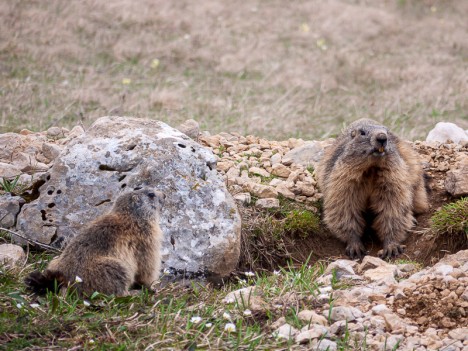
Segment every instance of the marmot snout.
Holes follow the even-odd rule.
[[[334,235],[347,244],[346,253],[353,258],[362,256],[365,251],[361,238],[366,222],[363,215],[369,211],[375,216],[372,226],[384,246],[383,257],[396,256],[402,252],[401,243],[405,240],[408,231],[414,223],[413,213],[423,213],[429,208],[422,170],[418,156],[408,143],[402,141],[385,127],[372,120],[362,119],[351,123],[327,150],[318,168],[319,184],[323,194],[324,208],[323,214],[325,223]]]
[[[161,246],[162,234],[159,224],[159,212],[166,196],[160,192],[150,188],[143,188],[126,193],[118,197],[111,211],[92,222],[79,234],[71,240],[61,255],[50,262],[46,270],[42,273],[35,271],[24,280],[28,287],[37,293],[44,293],[48,290],[53,290],[56,281],[61,288],[71,284],[80,294],[89,295],[96,291],[106,294],[125,295],[133,284],[137,284],[149,287],[159,278],[161,259]]]

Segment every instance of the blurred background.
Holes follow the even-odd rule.
[[[251,134],[279,140],[294,137],[315,139],[336,135],[347,122],[363,117],[371,117],[384,123],[407,139],[423,139],[437,121],[451,121],[468,130],[468,0],[334,0],[327,1],[241,0],[222,1],[118,0],[111,1],[29,0],[2,0],[0,4],[0,132],[19,131],[24,128],[38,132],[54,125],[68,127],[81,123],[87,127],[98,117],[107,115],[136,116],[158,119],[175,126],[190,118],[197,120],[203,129],[212,133],[236,131],[244,135]]]

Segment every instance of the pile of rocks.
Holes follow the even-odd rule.
[[[286,141],[270,141],[250,135],[245,137],[235,133],[221,133],[213,136],[201,135],[199,142],[208,147],[219,157],[217,168],[220,173],[224,175],[230,189],[237,199],[249,204],[252,195],[260,199],[256,204],[262,207],[276,207],[280,205],[277,199],[279,195],[298,202],[314,204],[321,198],[314,175],[314,169],[323,154],[324,147],[330,144],[330,140],[324,141],[307,141],[291,138]]]
[[[321,285],[316,296],[306,296],[306,304],[314,307],[300,311],[297,316],[304,326],[300,331],[287,323],[283,316],[271,325],[272,337],[291,340],[298,344],[305,344],[306,349],[337,351],[338,342],[347,333],[352,345],[366,345],[371,350],[391,350],[395,349],[419,351],[441,349],[453,351],[460,351],[468,349],[468,249],[454,255],[448,256],[433,267],[414,273],[417,268],[413,263],[391,264],[374,257],[366,256],[360,264],[354,261],[338,260],[330,264],[323,275],[317,280]],[[248,309],[254,313],[261,313],[267,304],[259,287],[248,287],[228,294],[225,299],[224,303],[237,303],[240,309]],[[333,289],[332,283],[351,287],[340,290]],[[278,301],[274,301],[268,308],[274,309]],[[290,296],[283,299],[286,303]],[[294,308],[298,303],[292,303]]]
[[[431,176],[438,179],[434,185],[440,189],[446,189],[451,195],[456,197],[468,195],[468,142],[464,142],[456,144],[452,142],[441,143],[433,141],[427,141],[423,142],[417,141],[412,144],[419,153],[424,161],[425,170]],[[443,178],[438,175],[443,173]]]

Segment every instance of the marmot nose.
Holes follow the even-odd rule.
[[[377,142],[378,142],[383,146],[385,146],[387,141],[387,135],[384,133],[381,133],[377,134],[376,138]]]

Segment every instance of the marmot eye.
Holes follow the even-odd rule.
[[[151,192],[152,193],[148,193],[148,197],[150,198],[154,198],[155,197],[155,193]]]
[[[365,134],[366,136],[366,132],[363,130],[359,130],[360,134],[364,136]]]

